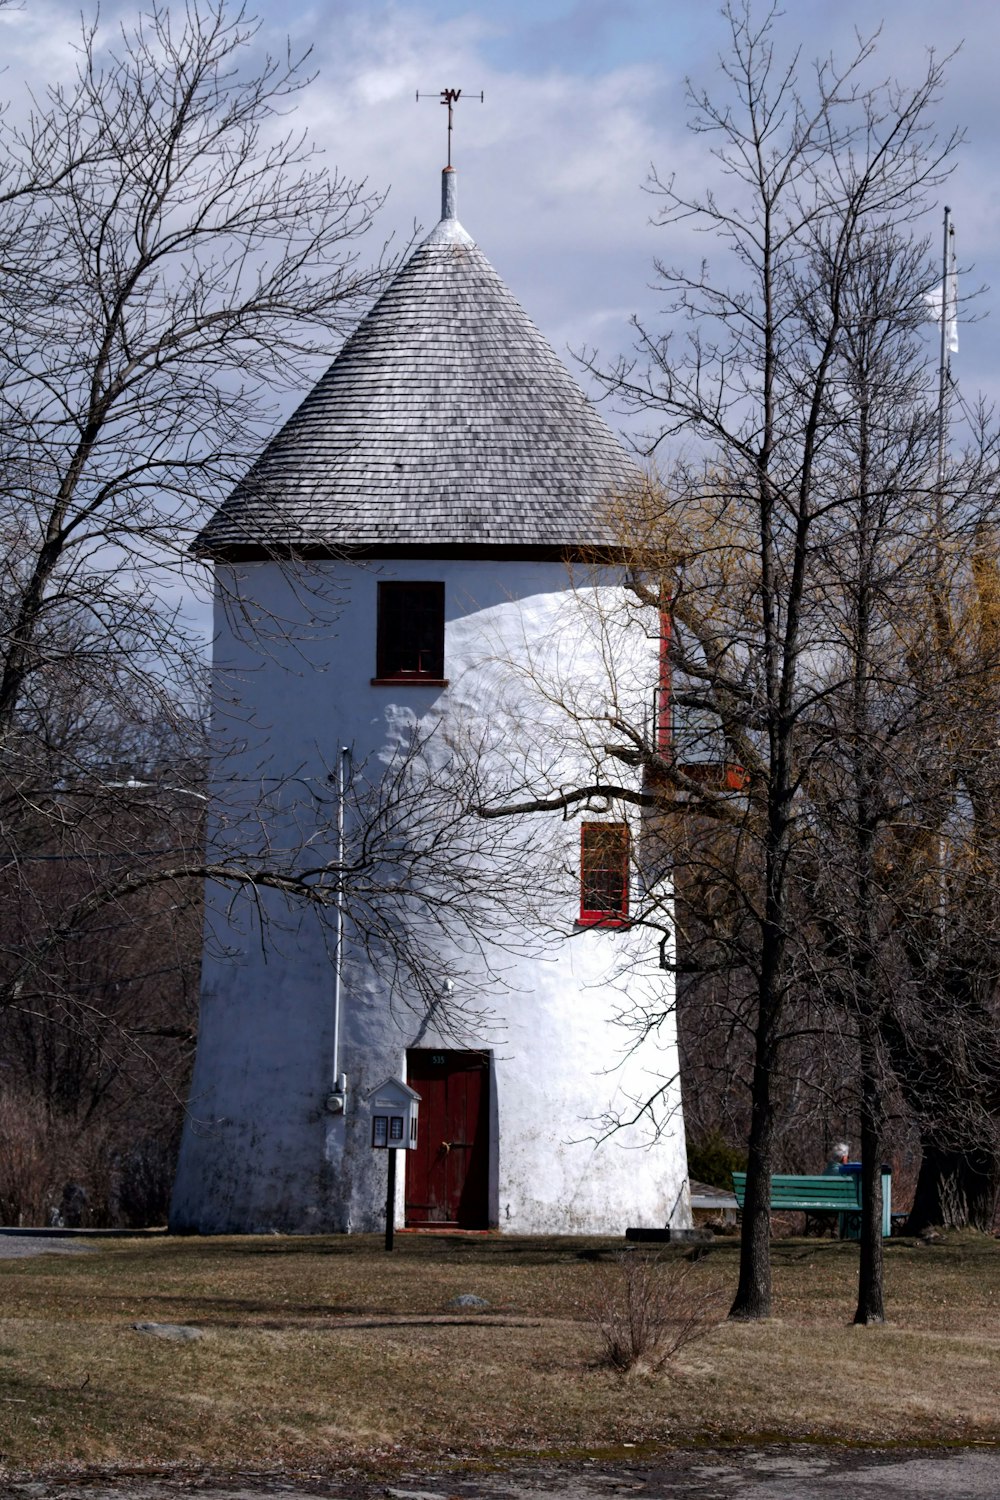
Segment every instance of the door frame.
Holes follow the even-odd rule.
[[[410,1083],[410,1053],[443,1053],[447,1055],[477,1055],[485,1060],[487,1152],[486,1222],[481,1229],[496,1230],[499,1224],[499,1142],[497,1084],[494,1051],[490,1048],[472,1046],[458,1047],[448,1045],[436,1046],[423,1044],[407,1048],[405,1055],[405,1075],[407,1083],[419,1093],[419,1080]],[[407,1151],[407,1170],[404,1174],[403,1197],[403,1212],[405,1226],[416,1230],[434,1231],[434,1224],[411,1223],[406,1216],[410,1153]],[[455,1223],[441,1223],[441,1231],[456,1230]],[[426,1125],[422,1118],[418,1124],[418,1131]]]

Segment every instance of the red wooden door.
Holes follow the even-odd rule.
[[[414,1049],[407,1052],[407,1082],[420,1096],[417,1150],[406,1152],[406,1224],[415,1226],[423,1224],[478,1229],[488,1228],[489,1138],[489,1058],[484,1053]]]

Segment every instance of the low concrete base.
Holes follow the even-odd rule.
[[[625,1233],[626,1240],[632,1242],[675,1243],[706,1243],[712,1241],[714,1237],[711,1231],[697,1227],[691,1228],[654,1228],[628,1227]]]
[[[118,1238],[125,1239],[155,1237],[164,1237],[168,1234],[166,1226],[138,1228],[116,1228],[0,1226],[0,1237],[40,1239],[45,1238],[61,1239],[74,1238],[111,1239]]]

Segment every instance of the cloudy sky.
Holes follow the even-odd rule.
[[[712,246],[653,226],[656,201],[643,191],[651,165],[695,189],[708,178],[707,146],[686,129],[685,78],[711,89],[722,87],[717,59],[727,34],[717,7],[691,0],[477,0],[325,0],[262,0],[257,8],[269,46],[311,46],[318,75],[301,112],[337,168],[389,191],[381,227],[406,242],[416,221],[429,229],[437,217],[446,113],[432,96],[446,85],[467,91],[456,113],[455,159],[460,175],[459,216],[527,310],[563,355],[589,345],[609,359],[629,346],[633,312],[654,323],[660,315],[651,283],[653,256],[679,256],[693,266]],[[810,59],[833,50],[840,58],[883,17],[874,73],[916,81],[926,65],[927,49],[954,56],[938,114],[942,128],[961,127],[968,133],[953,179],[928,211],[925,231],[938,242],[942,203],[950,202],[956,222],[965,293],[984,281],[1000,288],[1000,205],[997,187],[1000,134],[995,58],[1000,50],[1000,14],[983,0],[885,0],[880,11],[867,0],[788,0],[776,30],[780,43]],[[2,15],[8,93],[65,69],[80,10],[79,0],[21,0],[20,9]],[[956,368],[966,395],[999,386],[992,350],[1000,328],[996,292],[990,289],[973,304],[979,321],[964,329]],[[108,31],[135,7],[104,0],[101,23]],[[416,104],[417,89],[432,97]]]

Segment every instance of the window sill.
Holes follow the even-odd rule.
[[[410,674],[388,677],[374,677],[370,679],[370,686],[397,686],[402,685],[440,688],[449,686],[449,679]]]
[[[627,917],[594,915],[581,917],[575,920],[574,927],[582,929],[606,929],[620,930],[628,928],[631,924]]]

